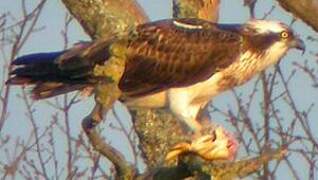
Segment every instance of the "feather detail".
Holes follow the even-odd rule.
[[[138,26],[136,36],[128,45],[127,56],[128,60],[124,74],[119,85],[120,89],[129,96],[137,97],[156,93],[165,90],[169,88],[184,87],[206,80],[219,70],[225,68],[236,60],[240,54],[241,46],[241,37],[238,26],[222,26],[207,21],[195,19],[179,19],[175,20],[165,20]]]
[[[59,52],[41,53],[32,54],[28,55],[22,56],[18,58],[12,62],[12,65],[21,65],[38,64],[44,64],[51,63],[58,57],[64,53],[64,51],[59,51]]]
[[[47,98],[61,94],[84,88],[87,84],[87,79],[88,69],[81,68],[70,71],[64,71],[60,69],[57,63],[57,59],[66,52],[62,51],[60,52],[46,53],[42,53],[32,54],[20,57],[13,61],[12,63],[15,67],[9,74],[12,76],[7,80],[6,84],[19,85],[33,85],[32,94],[33,99],[40,99]]]

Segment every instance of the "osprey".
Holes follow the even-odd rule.
[[[35,99],[43,99],[76,90],[85,90],[89,87],[94,88],[101,78],[94,75],[94,67],[105,64],[114,53],[108,49],[114,44],[119,44],[121,53],[125,59],[125,69],[117,85],[122,94],[120,100],[129,106],[133,106],[153,108],[168,107],[174,115],[183,122],[193,131],[199,130],[200,126],[196,119],[199,111],[203,107],[215,96],[227,90],[243,84],[249,80],[255,75],[276,63],[283,57],[290,48],[295,48],[305,51],[303,40],[299,39],[287,25],[277,21],[251,20],[244,24],[217,24],[198,19],[168,19],[139,25],[125,36],[89,43],[83,43],[65,51],[60,52],[33,54],[20,57],[11,63],[15,66],[7,83],[21,85],[34,85],[32,92]]]

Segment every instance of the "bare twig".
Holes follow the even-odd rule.
[[[15,39],[15,41],[12,47],[10,61],[12,61],[18,53],[21,48],[28,38],[33,31],[40,15],[46,1],[47,0],[42,0],[32,12],[28,14],[26,11],[25,6],[21,6],[25,8],[23,9],[24,15],[24,19],[19,27],[19,31]],[[7,117],[7,112],[8,102],[9,98],[10,86],[5,86],[4,90],[4,94],[2,98],[2,103],[3,103],[1,112],[0,121],[0,132],[3,127],[6,119]],[[30,26],[26,26],[28,21],[31,21]],[[11,69],[11,66],[9,66],[8,70],[10,73]],[[30,19],[30,15],[34,15],[34,17]],[[23,0],[22,3],[23,5],[25,1]]]

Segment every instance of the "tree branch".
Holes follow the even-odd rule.
[[[186,18],[184,17],[191,18],[198,18],[212,21],[213,22],[217,22],[219,17],[219,8],[220,0],[173,0],[173,17],[176,18]]]
[[[311,27],[317,32],[318,32],[318,18],[317,20],[318,12],[318,0],[277,0],[282,7],[287,11],[291,13],[302,20]]]
[[[194,176],[198,179],[210,179],[212,176],[214,180],[235,179],[240,179],[245,177],[257,171],[270,161],[275,160],[280,160],[284,158],[286,154],[286,147],[283,147],[276,150],[270,150],[266,151],[258,157],[251,158],[234,162],[213,162],[204,160],[197,156],[192,154],[188,154],[182,158],[178,165],[169,167],[161,167],[149,173],[138,177],[138,179],[153,179],[157,180],[164,179],[172,179],[176,180],[183,179],[187,177]]]
[[[113,37],[115,35],[120,35],[127,32],[131,28],[135,27],[137,24],[141,24],[149,20],[147,16],[136,0],[62,0],[66,7],[70,12],[80,23],[84,29],[90,36],[93,39]]]
[[[91,126],[92,122],[91,118],[87,116],[82,122],[82,126],[85,132],[89,139],[91,144],[94,148],[97,151],[112,162],[114,164],[116,171],[117,175],[117,179],[132,179],[135,175],[137,171],[134,167],[133,167],[127,162],[122,154],[110,145],[106,143],[105,143],[104,139],[100,136],[100,134],[96,129],[96,128]]]

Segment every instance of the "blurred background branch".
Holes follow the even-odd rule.
[[[42,11],[46,0],[42,0],[30,13],[26,8],[26,1],[21,1],[22,10],[23,14],[23,19],[18,23],[10,27],[4,27],[6,22],[4,18],[1,26],[4,28],[0,28],[0,32],[5,33],[6,30],[10,30],[14,31],[15,36],[14,39],[11,39],[13,42],[11,46],[11,53],[9,62],[5,65],[9,67],[3,72],[10,72],[11,68],[10,63],[16,56],[19,52],[22,47],[30,36],[35,30],[35,26]],[[10,86],[5,86],[5,83],[3,83],[1,89],[2,96],[1,97],[2,106],[1,110],[0,123],[0,132],[3,127],[5,122],[7,118],[7,112],[8,102],[9,98]],[[0,17],[5,18],[6,14],[4,14]],[[2,76],[6,77],[7,73]],[[5,81],[5,77],[2,81],[4,82]]]

